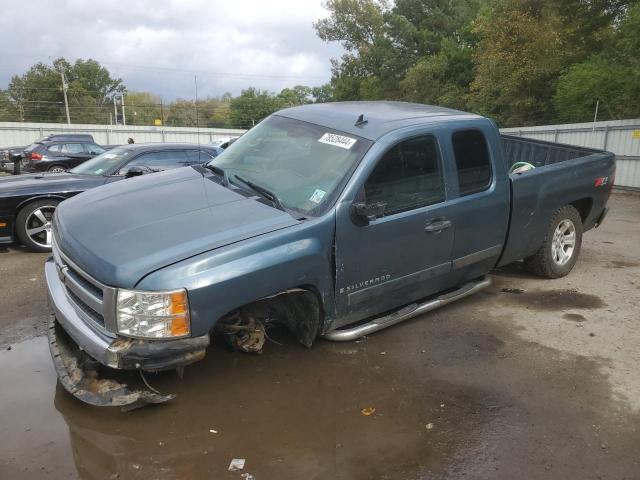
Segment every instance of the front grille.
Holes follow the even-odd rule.
[[[69,288],[65,288],[67,295],[74,305],[84,313],[92,320],[100,325],[104,327],[104,318],[101,314],[94,310],[85,303]]]
[[[70,303],[75,309],[79,316],[87,322],[92,323],[108,334],[115,331],[115,305],[116,289],[101,283],[85,272],[67,257],[60,249],[57,243],[57,229],[54,220],[54,225],[52,246],[53,256],[60,279],[64,285],[66,294]]]
[[[79,275],[72,267],[67,267],[67,274],[70,276],[78,283],[87,290],[91,292],[96,298],[102,300],[103,298],[103,293],[102,289],[93,284],[87,280],[81,275]]]

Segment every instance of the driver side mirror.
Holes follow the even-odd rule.
[[[367,225],[371,222],[384,215],[385,204],[378,202],[369,204],[362,202],[353,203],[351,209],[352,218],[355,220],[357,224],[363,225]]]
[[[151,170],[147,167],[141,166],[131,166],[127,171],[125,175],[125,178],[130,178],[143,175]]]

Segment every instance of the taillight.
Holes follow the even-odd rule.
[[[41,160],[43,157],[43,155],[38,153],[32,152],[30,155],[30,160]]]

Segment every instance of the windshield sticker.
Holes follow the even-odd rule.
[[[356,143],[356,139],[345,136],[329,133],[325,133],[318,141],[322,143],[339,147],[345,149],[350,149]]]
[[[326,194],[326,192],[322,190],[318,189],[316,189],[309,199],[312,202],[319,204],[322,200]]]

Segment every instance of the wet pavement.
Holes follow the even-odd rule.
[[[460,302],[354,342],[339,344],[320,341],[310,350],[298,345],[286,331],[275,331],[261,356],[232,353],[214,344],[204,361],[187,368],[182,379],[174,372],[146,376],[150,384],[161,391],[178,394],[173,402],[126,413],[86,406],[71,398],[56,382],[45,336],[45,305],[40,270],[45,256],[14,249],[0,251],[0,385],[0,478],[193,478],[266,479],[438,479],[443,478],[496,479],[640,479],[640,404],[638,304],[640,283],[640,196],[616,195],[612,201],[613,210],[602,228],[586,234],[581,260],[569,278],[551,281],[532,278],[516,264],[495,272],[492,288]],[[243,470],[231,473],[227,468],[234,457],[247,459]],[[141,380],[131,374],[131,384]]]

